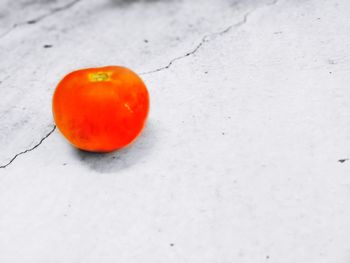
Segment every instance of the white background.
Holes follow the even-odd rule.
[[[234,262],[319,263],[350,263],[350,160],[350,129],[350,4],[349,0],[265,1],[204,0],[200,1],[147,0],[16,1],[0,0],[0,208],[0,262],[71,262],[230,263]],[[149,89],[151,97],[151,110],[146,129],[140,138],[127,149],[104,155],[79,152],[69,145],[57,130],[53,131],[51,99],[55,86],[64,75],[75,69],[106,65],[121,65],[129,67],[141,75]]]

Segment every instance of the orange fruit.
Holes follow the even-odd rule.
[[[60,81],[54,93],[52,109],[55,122],[58,128],[68,141],[76,147],[83,150],[95,152],[109,152],[126,146],[133,142],[142,131],[149,111],[149,95],[146,86],[138,75],[127,68],[116,66],[106,66],[108,67],[81,69],[70,73]]]

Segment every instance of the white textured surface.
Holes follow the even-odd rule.
[[[263,262],[350,263],[350,161],[344,160],[350,156],[350,2],[346,0],[332,1],[257,1],[210,0],[194,1],[159,0],[47,1],[20,1],[0,0],[0,167],[0,262],[169,262],[227,263],[236,262],[258,263]],[[78,68],[113,64],[128,66],[141,74],[150,90],[152,107],[147,128],[134,145],[121,151],[105,155],[82,153],[72,148],[55,129],[52,135],[51,97],[56,84],[66,73]]]

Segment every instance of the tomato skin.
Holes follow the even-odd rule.
[[[117,66],[106,66],[108,67],[82,69],[70,73],[61,80],[57,86],[53,96],[52,109],[55,122],[58,128],[67,140],[76,147],[83,150],[95,152],[110,152],[126,146],[133,142],[142,131],[144,127],[149,111],[149,94],[145,85],[141,79],[137,74],[126,68]]]

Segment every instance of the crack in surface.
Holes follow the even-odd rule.
[[[169,69],[176,61],[181,60],[189,56],[193,55],[207,42],[213,37],[217,35],[222,35],[230,31],[233,27],[238,27],[246,23],[249,15],[252,12],[248,12],[244,15],[242,20],[234,24],[227,27],[223,30],[218,32],[211,33],[203,36],[201,40],[197,46],[191,51],[190,51],[183,55],[172,59],[167,65],[147,72],[143,72],[139,74],[141,75],[145,75],[154,73],[159,72],[163,70]]]
[[[38,22],[50,16],[55,14],[56,13],[69,9],[74,6],[79,2],[82,0],[75,0],[71,2],[70,2],[63,6],[54,8],[49,11],[49,12],[38,17],[34,19],[29,20],[25,23],[29,24],[33,24]]]
[[[11,76],[8,75],[5,77],[1,80],[0,79],[0,84],[1,84],[5,81]]]
[[[5,164],[0,166],[0,168],[5,168],[7,167],[19,156],[34,150],[35,149],[42,144],[44,140],[45,140],[56,130],[56,126],[53,126],[53,127],[38,143],[32,147],[28,149],[18,153],[13,157],[11,158],[9,162]]]
[[[0,39],[4,37],[10,33],[13,31],[11,30],[13,30],[19,25],[17,24],[13,24],[11,27],[2,34],[0,35]]]
[[[227,33],[233,29],[233,28],[237,28],[247,23],[248,21],[248,17],[259,8],[258,8],[251,10],[244,14],[242,20],[231,25],[220,31],[208,34],[203,36],[201,40],[194,49],[181,56],[176,57],[174,58],[166,65],[156,69],[140,73],[140,75],[145,75],[154,73],[162,71],[170,68],[176,61],[181,60],[185,58],[195,54],[205,43],[210,41],[211,38],[217,36],[221,36]],[[276,5],[279,1],[280,0],[275,0],[270,3],[264,5],[264,7],[269,6]]]
[[[41,21],[42,20],[59,12],[69,9],[74,6],[79,2],[82,0],[74,0],[74,1],[67,3],[67,4],[60,7],[57,7],[52,9],[48,12],[47,13],[30,20],[23,22],[16,23],[12,25],[9,29],[2,34],[0,35],[0,39],[4,37],[10,33],[16,28],[20,26],[23,26],[29,24],[34,24]]]

